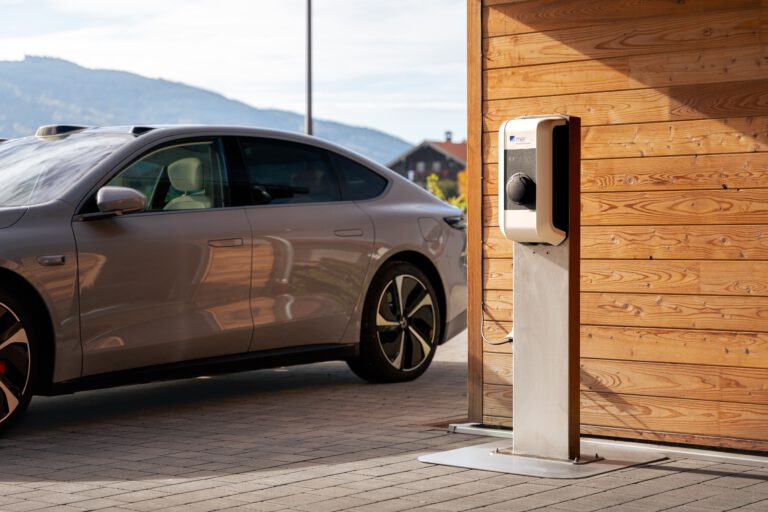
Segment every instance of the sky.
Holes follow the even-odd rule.
[[[0,0],[0,60],[21,60],[26,55],[60,57],[86,67],[127,71],[153,78],[161,78],[211,90],[259,108],[274,108],[303,113],[305,108],[305,62],[306,0]],[[451,130],[457,140],[466,137],[466,0],[313,0],[313,115],[318,118],[379,129],[413,142],[442,138],[445,130]]]

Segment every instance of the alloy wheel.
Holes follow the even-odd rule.
[[[19,406],[28,387],[31,367],[30,346],[27,334],[17,314],[6,304],[0,303],[0,423],[6,420]]]
[[[408,274],[401,274],[393,278],[385,287],[378,301],[376,319],[376,329],[379,345],[389,363],[398,371],[413,371],[424,363],[434,348],[436,332],[436,311],[432,296],[426,286],[417,278]]]

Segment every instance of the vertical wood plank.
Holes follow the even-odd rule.
[[[482,264],[482,99],[482,0],[467,0],[467,107],[467,166],[469,190],[468,195],[468,246],[467,251],[468,277],[468,419],[473,422],[482,422],[483,414],[483,348],[480,333],[482,313],[481,309],[483,285]]]

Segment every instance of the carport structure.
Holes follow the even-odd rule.
[[[512,345],[483,343],[480,330],[489,340],[502,338],[512,329],[512,246],[497,229],[497,134],[501,121],[523,115],[556,113],[579,116],[582,122],[581,209],[581,434],[763,451],[768,450],[768,6],[766,0],[468,0],[469,317],[469,420],[493,426],[511,426]]]

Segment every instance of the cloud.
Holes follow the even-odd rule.
[[[301,108],[304,100],[305,60],[305,0],[133,0],[129,2],[106,2],[102,0],[45,0],[33,19],[39,27],[43,19],[79,20],[59,28],[53,22],[45,23],[46,33],[0,37],[0,59],[20,59],[26,54],[62,57],[88,67],[119,69],[210,89],[259,107]],[[317,0],[313,1],[315,111],[318,116],[344,115],[338,120],[382,128],[412,139],[422,138],[416,130],[441,133],[443,129],[453,129],[458,135],[464,132],[464,114],[457,108],[465,99],[465,4],[463,0],[393,0],[386,2],[371,0]],[[453,111],[457,120],[454,125],[429,128],[428,112]],[[418,118],[408,122],[414,130],[405,129],[402,122],[381,115],[381,107],[396,109],[405,115],[410,108]]]

